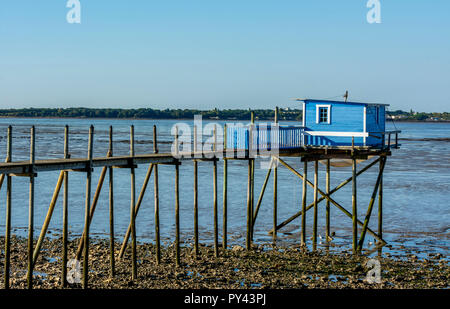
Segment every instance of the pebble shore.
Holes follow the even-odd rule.
[[[447,259],[439,254],[432,254],[423,259],[411,254],[407,259],[383,255],[372,257],[380,261],[381,283],[370,283],[366,281],[367,274],[371,269],[367,264],[369,257],[362,255],[355,256],[349,252],[331,253],[324,250],[312,252],[297,247],[279,248],[266,245],[255,246],[250,252],[237,245],[220,253],[220,257],[215,258],[213,247],[202,246],[198,258],[194,254],[192,248],[181,247],[181,267],[175,267],[174,247],[162,248],[160,266],[155,263],[155,247],[151,244],[138,244],[138,280],[131,281],[131,265],[129,251],[122,260],[117,259],[120,243],[116,243],[116,273],[114,278],[110,278],[109,243],[105,240],[93,240],[90,244],[89,287],[93,289],[264,289],[300,289],[304,288],[315,289],[436,289],[449,288],[450,270]],[[35,268],[33,280],[35,289],[57,289],[61,287],[61,239],[56,238],[45,241]],[[11,240],[11,289],[22,289],[26,287],[27,251],[27,240],[13,236]],[[4,237],[0,241],[2,250],[0,256],[0,274],[3,278],[4,264]],[[79,241],[74,240],[69,243],[69,258],[74,255]],[[81,284],[73,283],[67,288],[81,288]]]

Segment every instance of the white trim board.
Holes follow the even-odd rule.
[[[345,132],[327,131],[305,131],[304,134],[312,136],[327,136],[346,137],[368,137],[369,135],[369,133],[363,132]]]

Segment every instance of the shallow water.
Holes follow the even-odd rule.
[[[393,155],[388,159],[384,179],[384,238],[392,246],[392,250],[404,250],[402,246],[413,250],[442,253],[447,257],[450,240],[450,212],[448,196],[450,189],[450,145],[448,141],[450,123],[397,123],[388,125],[388,129],[399,129],[403,131],[400,137],[401,149],[393,151]],[[85,157],[87,153],[87,134],[90,124],[95,125],[94,156],[105,156],[108,146],[108,125],[114,126],[114,155],[127,155],[129,150],[129,125],[135,124],[136,154],[152,152],[152,126],[157,125],[160,152],[169,152],[172,139],[169,131],[177,121],[163,120],[48,119],[0,119],[0,158],[5,157],[7,125],[13,125],[13,160],[27,160],[29,155],[29,133],[31,125],[36,125],[36,159],[59,158],[63,157],[63,134],[66,123],[70,126],[70,151],[73,157]],[[242,161],[229,161],[228,220],[229,244],[245,245],[247,163]],[[167,245],[174,240],[175,229],[174,214],[174,166],[161,166],[159,170],[161,238]],[[199,165],[199,218],[201,242],[211,244],[213,239],[213,209],[212,164],[202,161]],[[301,209],[301,180],[281,166],[278,173],[278,221],[282,222]],[[193,162],[185,161],[180,169],[181,239],[188,244],[193,242]],[[127,169],[115,169],[115,229],[117,238],[123,237],[129,223],[130,174]],[[81,173],[70,173],[69,204],[69,223],[71,235],[75,237],[82,232],[84,220],[85,175]],[[28,219],[28,178],[15,177],[13,181],[12,227],[15,234],[25,236]],[[58,176],[58,172],[39,173],[36,179],[35,215],[36,235],[38,235],[46,214]],[[149,183],[144,200],[137,218],[138,241],[152,242],[154,238],[153,179]],[[254,236],[257,243],[271,242],[271,236],[267,233],[272,227],[272,180],[270,180],[258,215]],[[336,234],[333,242],[340,247],[348,247],[351,243],[351,219],[331,205],[331,228]],[[363,222],[378,171],[377,165],[358,178],[358,217]],[[108,237],[108,190],[106,178],[90,231],[93,237]],[[299,244],[299,217],[279,232],[279,241],[284,244]],[[54,212],[50,227],[51,235],[57,235],[61,232],[62,220],[62,199],[60,198]],[[339,167],[331,170],[331,188],[351,176],[351,167]],[[333,195],[334,199],[351,211],[351,183]],[[266,172],[256,164],[255,179],[255,204],[258,197]],[[220,238],[222,231],[222,162],[220,162],[218,178],[219,192],[219,224]],[[5,189],[0,190],[0,233],[4,234],[5,210]],[[148,166],[141,165],[136,171],[136,189],[138,195]],[[319,208],[319,232],[323,237],[325,224],[325,210],[323,201]],[[288,163],[302,173],[302,164],[298,158],[285,158]],[[377,231],[377,202],[372,213],[370,228]],[[307,215],[308,237],[312,234],[312,211]],[[324,166],[320,165],[320,188],[325,188]],[[92,189],[94,191],[101,169],[95,169]],[[373,236],[366,234],[366,247],[373,241]],[[312,189],[308,187],[308,201],[313,202]]]

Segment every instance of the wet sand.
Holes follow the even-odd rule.
[[[381,264],[381,283],[366,283],[367,272],[372,268],[366,266],[369,256],[355,256],[349,252],[331,253],[325,251],[309,252],[296,247],[284,248],[274,248],[270,245],[256,246],[249,252],[238,245],[221,252],[220,258],[215,258],[213,248],[202,246],[200,256],[196,258],[191,248],[185,247],[181,249],[181,267],[175,267],[174,247],[162,248],[161,265],[156,265],[154,252],[156,248],[151,244],[138,244],[138,280],[131,281],[131,264],[128,251],[122,261],[117,259],[120,244],[116,243],[116,276],[111,280],[109,273],[109,243],[105,240],[92,240],[90,247],[89,288],[100,289],[230,289],[248,288],[291,289],[305,288],[358,289],[449,288],[450,276],[450,269],[444,256],[437,254],[430,254],[424,259],[411,254],[408,259],[393,256],[387,257],[383,254],[375,257]],[[34,273],[34,289],[51,289],[60,288],[61,280],[61,239],[49,239],[44,242]],[[11,288],[26,288],[27,250],[26,239],[12,237],[11,266]],[[78,242],[74,240],[69,243],[69,259],[74,255]],[[0,261],[1,277],[4,270],[4,251],[2,250]],[[81,288],[80,284],[74,283],[68,288]],[[1,249],[5,248],[3,236],[0,240]]]

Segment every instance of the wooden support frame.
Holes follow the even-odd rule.
[[[328,200],[350,218],[353,218],[352,214],[349,212],[341,205],[321,190],[317,189],[318,193],[322,195],[323,199],[320,200],[326,199]],[[314,185],[298,172],[288,164],[282,160],[283,159],[278,158],[278,161],[284,165],[287,168],[301,179],[305,179],[307,184],[312,187],[314,187]],[[368,228],[367,227],[367,232],[368,232],[382,243],[385,244],[387,243],[381,238],[372,230]],[[330,191],[330,195],[335,192],[339,189],[343,187],[348,182],[344,181],[342,184],[337,187],[331,193]],[[356,223],[361,226],[363,226],[362,222],[356,219]],[[314,206],[314,203],[312,206],[307,208],[307,210],[308,210]],[[319,200],[316,202],[319,202],[320,198]],[[285,223],[283,226],[286,225]],[[272,232],[271,230],[269,233]]]

